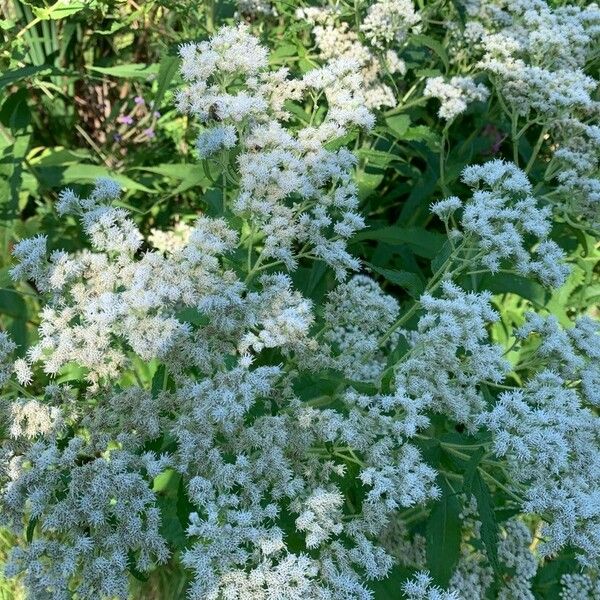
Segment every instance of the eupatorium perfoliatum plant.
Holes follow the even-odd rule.
[[[24,349],[0,331],[3,437],[0,460],[2,524],[19,536],[5,567],[35,600],[128,599],[142,580],[162,570],[183,572],[190,600],[292,600],[597,598],[600,593],[600,330],[592,302],[569,305],[558,317],[539,297],[566,303],[585,264],[592,282],[599,215],[597,83],[585,70],[597,51],[600,11],[596,5],[550,7],[540,0],[420,4],[398,0],[288,7],[264,1],[238,3],[238,22],[220,27],[209,38],[180,45],[182,83],[173,101],[196,132],[197,169],[210,183],[210,191],[199,191],[196,216],[148,235],[123,200],[121,185],[110,179],[61,191],[53,210],[84,233],[87,245],[72,252],[53,247],[45,232],[16,243],[11,276],[27,283],[40,300],[36,341]],[[421,231],[393,224],[385,205],[364,201],[369,158],[383,160],[378,183],[394,180],[426,163],[440,186]],[[485,105],[507,132],[487,159],[452,170],[452,127],[468,110]],[[282,67],[258,34],[279,22],[304,29],[312,68]],[[423,134],[422,158],[405,158],[402,136],[422,134],[426,125],[409,126],[404,107],[429,107],[430,134]],[[420,71],[408,90],[397,85],[413,66],[419,41],[445,60],[445,72]],[[444,14],[444,45],[425,34],[439,26],[434,15]],[[404,256],[404,271],[380,257],[395,250]],[[587,254],[576,255],[573,239],[583,240]],[[420,247],[417,260],[402,244]]]

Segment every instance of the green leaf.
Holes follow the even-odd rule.
[[[9,289],[2,289],[0,292],[0,313],[11,317],[17,319],[27,320],[27,307],[21,295],[17,290]]]
[[[407,244],[413,251],[417,255],[432,259],[441,249],[446,239],[444,235],[426,230],[422,228],[412,227],[389,226],[377,229],[368,229],[360,232],[355,235],[352,242],[356,242],[366,240],[372,240],[386,243],[394,245]]]
[[[395,564],[388,576],[381,580],[370,582],[370,589],[374,592],[376,600],[400,600],[402,586],[406,580],[411,578],[416,571],[407,567]]]
[[[51,67],[48,65],[27,65],[27,66],[5,72],[0,77],[0,89],[26,78],[40,73],[46,71],[50,71]]]
[[[27,526],[26,533],[26,539],[28,543],[32,542],[35,529],[36,526],[38,522],[38,517],[36,516],[32,518],[31,518]]]
[[[369,149],[361,149],[356,152],[357,156],[367,162],[365,163],[378,167],[383,168],[389,165],[392,162],[400,159],[392,153]]]
[[[192,307],[187,307],[175,314],[179,321],[188,323],[197,326],[204,326],[208,324],[209,320],[207,316],[196,309]]]
[[[425,125],[420,125],[408,128],[402,137],[403,141],[408,141],[423,142],[433,150],[436,151],[439,149],[440,141],[439,135]]]
[[[36,169],[36,175],[47,187],[59,187],[75,183],[92,183],[99,177],[107,177],[113,179],[122,185],[125,189],[135,191],[142,191],[151,194],[157,193],[157,191],[147,187],[130,178],[125,175],[112,171],[105,167],[97,165],[82,163],[62,166],[40,167]]]
[[[435,273],[441,269],[446,262],[450,256],[452,252],[452,245],[449,240],[445,241],[440,250],[431,263],[431,269],[432,273]]]
[[[495,294],[512,293],[530,301],[539,307],[543,307],[547,302],[549,295],[546,289],[538,283],[528,278],[513,274],[507,273],[485,274],[478,283],[478,289],[487,290]],[[467,279],[464,286],[470,287]]]
[[[37,7],[30,5],[35,16],[41,20],[56,20],[65,18],[83,10],[86,6],[85,2],[80,2],[73,0],[58,0],[56,3],[49,7]]]
[[[405,134],[409,127],[410,123],[410,117],[404,113],[399,115],[393,116],[386,119],[386,123],[391,130],[400,138]]]
[[[487,556],[497,578],[500,576],[500,566],[498,558],[498,547],[499,535],[493,501],[490,491],[482,477],[476,465],[471,474],[468,488],[464,489],[468,496],[472,495],[476,498],[479,516],[481,523],[480,533],[481,539],[485,547]]]
[[[449,61],[447,53],[445,49],[441,43],[433,38],[422,34],[412,35],[410,40],[414,42],[418,45],[423,45],[431,49],[442,61],[446,72],[449,68]]]
[[[384,175],[383,173],[367,173],[363,171],[358,173],[356,180],[358,188],[358,194],[360,199],[365,199],[373,193],[379,185],[383,179]]]
[[[0,219],[10,220],[15,218],[19,207],[19,196],[21,191],[25,166],[25,160],[29,148],[31,136],[31,114],[27,101],[28,92],[24,89],[20,89],[6,98],[0,111],[0,121],[10,129],[10,135],[6,134],[0,145]]]
[[[566,548],[556,556],[550,557],[544,559],[543,565],[539,568],[533,581],[532,590],[535,594],[535,597],[543,600],[554,600],[559,597],[562,590],[560,581],[562,576],[568,573],[576,572],[580,567],[574,551],[570,548]]]
[[[417,298],[421,295],[424,289],[424,284],[418,276],[417,274],[407,271],[402,271],[393,269],[389,269],[376,266],[370,263],[365,263],[370,269],[383,276],[386,280],[407,290],[412,297]]]
[[[138,64],[129,64],[119,65],[112,67],[104,67],[92,65],[88,65],[87,69],[111,76],[125,78],[139,78],[146,79],[159,73],[159,63],[150,65]]]
[[[154,106],[158,107],[163,98],[165,93],[168,89],[171,82],[177,73],[179,66],[179,59],[177,56],[167,55],[160,60],[157,81],[157,90],[154,99]]]
[[[431,512],[426,529],[426,549],[427,565],[432,577],[437,584],[443,587],[447,586],[459,557],[460,553],[461,531],[460,504],[456,495],[447,491],[436,504]]]
[[[167,389],[167,371],[165,365],[160,364],[153,376],[151,386],[151,392],[153,397],[156,398],[163,390]]]
[[[149,576],[139,571],[136,566],[136,561],[134,553],[130,550],[128,553],[128,562],[127,560],[128,569],[135,579],[140,580],[138,581],[144,582],[148,581]]]

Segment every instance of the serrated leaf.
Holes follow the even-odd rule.
[[[452,252],[452,245],[449,241],[445,241],[438,253],[434,258],[431,263],[431,269],[432,273],[436,273],[437,271],[441,269],[444,264],[450,256]]]
[[[382,173],[373,173],[359,172],[356,178],[356,181],[358,189],[358,195],[361,200],[366,198],[372,194],[383,180],[384,174]]]
[[[367,164],[382,168],[388,166],[392,162],[400,159],[392,153],[369,149],[359,149],[356,153],[360,159],[365,160]]]
[[[49,187],[59,187],[75,183],[92,183],[99,177],[107,177],[113,179],[122,185],[126,189],[136,191],[142,191],[151,194],[157,193],[157,191],[147,187],[128,177],[122,174],[112,171],[105,167],[91,164],[81,163],[62,166],[40,167],[36,169],[36,176]]]
[[[460,554],[461,531],[460,504],[456,495],[446,492],[433,508],[426,526],[426,548],[427,566],[436,584],[442,587],[447,587]]]
[[[128,551],[128,559],[127,563],[129,572],[131,573],[134,578],[142,582],[148,581],[149,576],[139,571],[136,566],[136,560],[133,551]]]

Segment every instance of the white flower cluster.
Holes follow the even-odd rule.
[[[395,106],[397,102],[392,88],[385,82],[386,78],[397,73],[404,76],[407,67],[388,43],[383,53],[380,48],[373,48],[366,45],[362,42],[358,34],[348,22],[341,20],[339,10],[332,8],[306,7],[296,10],[296,16],[299,20],[306,21],[312,25],[312,32],[321,58],[327,61],[343,58],[355,61],[359,67],[365,103],[368,108],[377,109],[387,106]]]
[[[546,174],[556,175],[559,182],[559,202],[573,219],[585,218],[595,228],[600,221],[600,189],[597,176],[600,147],[597,127],[588,122],[597,118],[598,104],[595,94],[599,82],[586,71],[586,64],[594,55],[600,36],[600,9],[595,2],[584,7],[568,6],[551,7],[544,0],[520,0],[508,3],[476,3],[469,12],[474,19],[468,22],[467,29],[475,34],[470,47],[482,43],[485,50],[480,64],[490,75],[508,110],[533,122],[544,124],[552,137],[555,154]]]
[[[311,303],[294,290],[287,274],[262,275],[251,290],[222,265],[222,257],[235,246],[238,236],[219,219],[199,218],[184,243],[169,250],[139,253],[130,241],[142,239],[132,220],[109,202],[117,199],[118,189],[101,180],[89,198],[81,199],[69,190],[61,196],[61,210],[77,213],[95,248],[73,255],[56,251],[38,267],[50,300],[41,313],[40,341],[27,352],[27,369],[40,363],[49,375],[60,374],[74,364],[84,368],[89,382],[82,405],[66,385],[49,390],[51,403],[19,400],[11,406],[11,430],[16,439],[2,494],[3,512],[17,529],[25,516],[39,520],[39,534],[32,543],[13,552],[10,573],[23,572],[28,589],[42,597],[50,587],[62,599],[74,578],[80,581],[77,593],[81,598],[126,597],[127,570],[132,566],[143,571],[167,558],[165,542],[159,535],[160,516],[150,481],[168,467],[186,477],[186,492],[195,508],[187,532],[191,544],[182,561],[196,575],[189,597],[201,600],[226,594],[245,599],[287,593],[289,598],[371,598],[364,581],[387,575],[393,559],[374,542],[394,511],[438,497],[435,474],[409,440],[429,424],[424,400],[412,399],[400,390],[389,395],[364,395],[343,387],[337,393],[342,409],[316,409],[295,399],[291,377],[279,363],[252,368],[254,357],[272,350],[316,368],[315,361],[306,358],[320,343],[309,336],[314,317]],[[330,295],[323,333],[333,365],[347,369],[366,352],[377,356],[376,341],[397,316],[398,306],[365,277],[357,277]],[[159,361],[167,366],[156,390],[144,390],[128,380],[138,361]],[[354,506],[338,483],[350,466],[359,467],[358,480],[364,492],[362,507]],[[285,519],[311,550],[311,557],[287,549]],[[144,451],[146,444],[164,435],[174,442],[166,454]],[[62,435],[79,426],[90,435],[71,437],[65,449]],[[374,378],[382,368],[367,363],[359,378]],[[363,331],[369,340],[363,349],[353,347]],[[169,377],[177,387],[171,392]]]
[[[424,97],[431,97],[436,98],[440,101],[439,116],[447,121],[451,121],[466,110],[469,104],[475,101],[486,101],[489,95],[488,89],[482,84],[477,84],[471,77],[455,76],[446,82],[443,77],[438,77],[428,78],[423,93]]]
[[[547,239],[551,226],[551,210],[548,206],[540,208],[532,192],[532,187],[525,173],[513,164],[498,159],[465,168],[462,175],[462,181],[474,190],[472,198],[463,204],[457,197],[448,198],[432,205],[431,210],[447,223],[457,209],[463,206],[460,222],[465,245],[474,244],[472,261],[481,263],[492,272],[496,272],[510,264],[520,275],[536,276],[547,287],[560,287],[571,270],[564,262],[565,256],[563,251],[554,241]],[[526,245],[528,236],[537,237],[537,246],[531,251]]]
[[[600,579],[596,578],[592,578],[586,574],[578,574],[566,574],[561,576],[561,588],[560,596],[562,600],[595,600],[600,597]]]
[[[151,246],[156,249],[166,253],[171,253],[182,248],[188,243],[193,227],[182,221],[177,221],[171,229],[164,231],[155,228],[151,229],[148,241]]]
[[[503,380],[509,369],[499,347],[488,343],[487,325],[496,321],[499,315],[490,307],[490,293],[467,293],[450,281],[442,283],[443,296],[438,298],[427,294],[421,297],[420,302],[425,312],[419,321],[416,331],[407,333],[411,350],[396,368],[396,385],[425,406],[448,415],[471,430],[476,427],[473,417],[480,413],[485,405],[483,394],[478,385],[486,381],[498,383]]]
[[[392,325],[398,316],[399,306],[395,299],[383,293],[377,284],[371,279],[365,276],[359,275],[338,286],[328,295],[324,310],[324,319],[326,326],[321,339],[327,344],[316,357],[316,361],[321,361],[343,372],[347,378],[359,381],[375,381],[384,369],[386,362],[385,352],[398,338],[394,335],[384,349],[379,347],[379,341]]]
[[[417,572],[413,579],[407,581],[403,584],[402,589],[407,600],[459,600],[462,598],[455,591],[445,591],[434,585],[431,577],[427,571]]]
[[[557,373],[568,382],[579,382],[579,388],[584,399],[589,406],[600,406],[600,389],[598,385],[600,381],[600,324],[588,316],[580,317],[572,328],[566,330],[560,327],[555,317],[551,316],[546,317],[533,313],[528,313],[524,324],[515,332],[518,339],[523,340],[535,334],[538,342],[534,354],[539,363]]]
[[[584,218],[594,229],[600,227],[600,181],[597,175],[600,165],[600,127],[588,124],[576,119],[563,119],[555,125],[554,134],[558,147],[553,156],[554,169],[559,183],[557,190],[561,195],[566,210],[568,214]]]
[[[346,240],[356,231],[364,227],[363,219],[356,211],[358,204],[356,185],[350,180],[355,158],[345,148],[335,151],[327,150],[324,144],[347,133],[353,127],[371,128],[374,121],[365,104],[360,86],[361,78],[355,73],[356,63],[348,58],[340,58],[321,68],[308,72],[302,79],[289,80],[287,69],[267,70],[267,52],[242,24],[237,27],[224,27],[208,41],[181,46],[182,74],[188,85],[178,96],[179,109],[197,117],[205,125],[197,144],[200,156],[205,159],[234,147],[238,148],[239,190],[230,207],[233,212],[247,219],[254,230],[265,235],[260,259],[274,259],[293,269],[299,256],[316,256],[332,266],[340,278],[349,270],[356,270],[359,262],[346,251]],[[319,124],[307,126],[296,133],[284,128],[280,121],[288,116],[283,107],[286,100],[300,100],[304,93],[326,97],[328,107],[327,114]]]
[[[582,69],[598,35],[598,24],[600,20],[600,11],[595,3],[585,10],[570,6],[553,9],[543,0],[520,0],[508,4],[505,10],[494,15],[491,30],[484,34],[483,41],[485,52],[481,65],[497,80],[502,94],[510,105],[519,113],[526,116],[532,111],[547,116],[562,117],[576,109],[590,109],[594,105],[591,95],[597,83],[584,73]]]
[[[159,532],[160,517],[154,495],[140,473],[139,459],[125,452],[112,452],[110,460],[85,453],[85,442],[76,436],[62,450],[55,442],[35,441],[22,456],[14,457],[10,477],[2,493],[3,517],[16,528],[22,527],[23,514],[29,514],[30,527],[36,527],[44,534],[28,544],[14,548],[6,568],[9,577],[24,573],[24,582],[34,598],[51,598],[55,600],[69,600],[72,581],[78,581],[72,591],[82,598],[128,598],[128,564],[145,572],[154,561],[165,562],[170,554]]]
[[[367,13],[361,27],[366,36],[376,48],[383,49],[393,42],[399,44],[405,41],[409,33],[416,30],[422,18],[415,10],[412,0],[378,0],[369,6]]]
[[[480,421],[492,431],[494,453],[507,461],[513,481],[526,485],[525,511],[545,515],[543,530],[544,542],[539,546],[542,554],[552,554],[568,543],[583,551],[577,558],[585,565],[594,565],[599,558],[600,526],[600,511],[598,497],[600,486],[600,466],[597,449],[600,442],[600,427],[596,414],[583,406],[576,390],[569,387],[559,375],[545,369],[528,381],[524,388],[502,393],[497,403],[488,414],[482,415]]]

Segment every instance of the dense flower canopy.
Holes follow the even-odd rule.
[[[54,218],[82,232],[82,247],[62,249],[49,229],[14,243],[10,276],[39,299],[35,337],[23,348],[0,330],[0,379],[5,433],[0,454],[0,513],[3,525],[19,537],[7,560],[6,573],[20,579],[34,600],[131,598],[132,579],[175,567],[186,575],[186,596],[192,600],[534,599],[552,561],[561,565],[555,588],[563,599],[596,598],[600,588],[600,324],[580,273],[594,281],[599,209],[596,81],[588,72],[600,35],[599,7],[551,6],[542,0],[468,1],[419,8],[410,0],[378,0],[348,8],[336,2],[287,8],[276,2],[244,0],[227,23],[179,47],[181,84],[171,98],[180,116],[194,128],[195,170],[208,182],[189,218],[166,227],[147,228],[115,179],[100,177],[88,192],[80,185],[63,189],[53,203]],[[404,221],[388,191],[380,204],[369,202],[367,161],[383,160],[378,187],[396,166],[403,178],[425,163],[439,186],[420,216],[412,194],[414,221]],[[494,106],[507,131],[492,154],[475,160],[466,144],[455,153],[468,156],[460,166],[451,161],[453,123]],[[263,40],[278,20],[292,28],[304,23],[304,42],[312,52],[300,69]],[[441,56],[445,72],[415,68],[420,47]],[[401,120],[412,103],[433,116],[431,128]],[[409,164],[403,157],[403,145],[416,139],[420,157]],[[410,89],[397,87],[410,70],[417,73]],[[448,51],[432,36],[443,23]],[[404,269],[390,264],[397,252]]]

